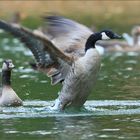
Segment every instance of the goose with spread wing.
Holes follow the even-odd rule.
[[[37,69],[46,73],[51,79],[53,85],[62,82],[62,88],[54,104],[51,109],[62,110],[67,106],[80,107],[84,104],[91,91],[95,84],[100,68],[100,56],[98,52],[95,47],[96,41],[101,40],[116,39],[120,39],[121,37],[109,30],[104,30],[100,32],[94,33],[88,28],[83,25],[69,19],[58,16],[48,16],[44,18],[48,25],[44,28],[39,30],[33,31],[15,24],[9,24],[4,21],[0,20],[0,28],[1,28],[11,33],[15,36],[19,38],[32,52],[36,60]]]

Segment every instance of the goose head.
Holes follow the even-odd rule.
[[[2,70],[5,71],[9,71],[13,69],[14,67],[15,69],[15,67],[11,59],[8,59],[3,61]]]
[[[88,49],[92,48],[95,48],[95,45],[96,41],[101,40],[117,39],[122,39],[122,37],[110,30],[104,30],[100,32],[97,32],[91,35],[87,40],[85,47],[85,53]]]
[[[101,38],[101,40],[105,40],[114,39],[122,39],[122,37],[110,30],[104,30],[100,32]]]

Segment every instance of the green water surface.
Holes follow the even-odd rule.
[[[50,85],[50,80],[43,74],[33,70],[30,68],[29,63],[34,61],[32,55],[28,49],[23,46],[19,41],[8,36],[3,37],[0,33],[0,66],[3,60],[7,58],[11,58],[16,66],[12,74],[12,85],[14,89],[20,97],[24,102],[24,106],[15,108],[11,107],[0,107],[0,139],[4,140],[7,139],[15,140],[16,139],[25,140],[29,139],[56,140],[103,140],[117,140],[121,139],[126,140],[140,140],[140,53],[138,52],[121,53],[117,52],[115,53],[105,54],[102,58],[102,65],[101,69],[96,86],[85,104],[85,108],[80,111],[67,110],[64,112],[57,112],[49,111],[48,106],[52,105],[54,100],[57,96],[58,91],[61,89],[61,85],[53,86]]]

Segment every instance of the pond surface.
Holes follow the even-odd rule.
[[[77,140],[79,139],[84,140],[88,139],[89,140],[104,140],[102,139],[111,140],[116,140],[120,139],[129,140],[140,140],[140,62],[140,53],[132,53],[134,52],[126,53],[118,53],[105,54],[102,58],[102,66],[96,87],[94,89],[88,100],[85,104],[85,108],[83,108],[79,111],[73,110],[66,110],[63,112],[50,111],[48,107],[53,104],[53,101],[57,96],[58,91],[61,89],[61,85],[51,87],[50,80],[43,74],[38,72],[31,69],[28,63],[33,62],[33,58],[29,50],[24,47],[18,40],[12,38],[8,39],[6,38],[7,36],[0,34],[0,64],[2,64],[3,59],[9,58],[13,59],[14,63],[17,67],[13,70],[12,77],[12,85],[14,89],[17,93],[24,101],[24,107],[0,107],[0,131],[1,139],[11,139],[15,140],[20,138],[22,140],[26,139],[63,140]]]

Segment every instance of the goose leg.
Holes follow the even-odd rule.
[[[49,108],[51,110],[64,110],[66,106],[70,104],[72,102],[70,100],[66,100],[62,102],[58,97],[55,101],[54,105]]]

